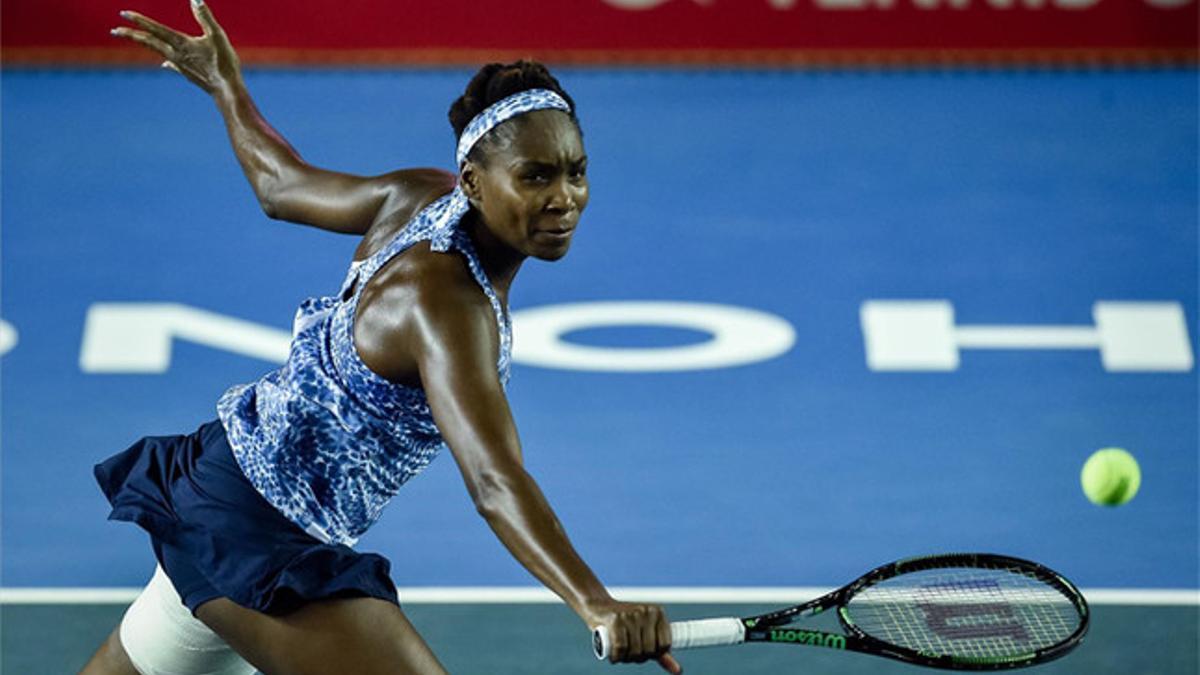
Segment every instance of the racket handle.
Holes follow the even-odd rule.
[[[745,641],[745,628],[741,619],[733,617],[671,622],[671,649],[680,649],[739,644]],[[600,626],[593,630],[593,651],[598,659],[603,660],[608,658],[611,648],[611,640],[607,627]]]

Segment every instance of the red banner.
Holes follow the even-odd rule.
[[[211,6],[246,62],[328,64],[450,64],[528,56],[561,63],[837,64],[842,63],[1197,63],[1198,0],[544,0],[430,0],[409,2],[374,0],[217,0]],[[185,0],[4,0],[0,8],[4,64],[40,63],[153,63],[151,55],[109,36],[109,28],[121,24],[117,11],[132,8],[188,32],[198,32]]]

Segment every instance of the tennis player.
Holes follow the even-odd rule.
[[[511,329],[506,297],[525,259],[557,260],[565,255],[589,196],[586,157],[572,99],[542,65],[530,62],[485,65],[448,113],[458,140],[458,174],[419,168],[366,178],[309,166],[260,115],[243,83],[237,56],[206,4],[193,0],[193,12],[204,34],[190,37],[133,12],[121,13],[131,23],[112,32],[158,51],[165,63],[211,95],[223,116],[234,151],[264,210],[271,217],[363,237],[338,293],[308,300],[298,310],[287,364],[256,382],[228,389],[217,405],[219,418],[187,436],[147,437],[95,467],[97,479],[113,507],[110,518],[135,522],[149,532],[159,568],[120,624],[84,668],[85,673],[228,675],[236,673],[443,673],[443,667],[401,611],[386,559],[351,548],[402,485],[448,445],[479,512],[516,559],[574,610],[589,628],[605,626],[613,637],[613,662],[657,661],[670,673],[682,671],[669,653],[670,628],[661,606],[615,601],[576,552],[539,488],[526,470],[504,389],[510,366]]]

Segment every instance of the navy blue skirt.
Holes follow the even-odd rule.
[[[156,558],[191,611],[208,600],[224,596],[245,607],[274,615],[286,614],[312,601],[337,598],[374,597],[398,604],[397,591],[390,577],[390,564],[380,555],[359,553],[346,546],[320,542],[280,514],[248,481],[234,458],[220,421],[204,424],[192,435],[147,437],[94,467],[95,477],[113,508],[108,519],[135,522],[149,533]]]

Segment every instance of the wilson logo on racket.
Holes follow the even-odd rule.
[[[786,642],[806,645],[827,647],[837,649],[845,649],[846,641],[844,636],[814,631],[798,629],[771,629],[769,633],[769,641],[774,642]]]

